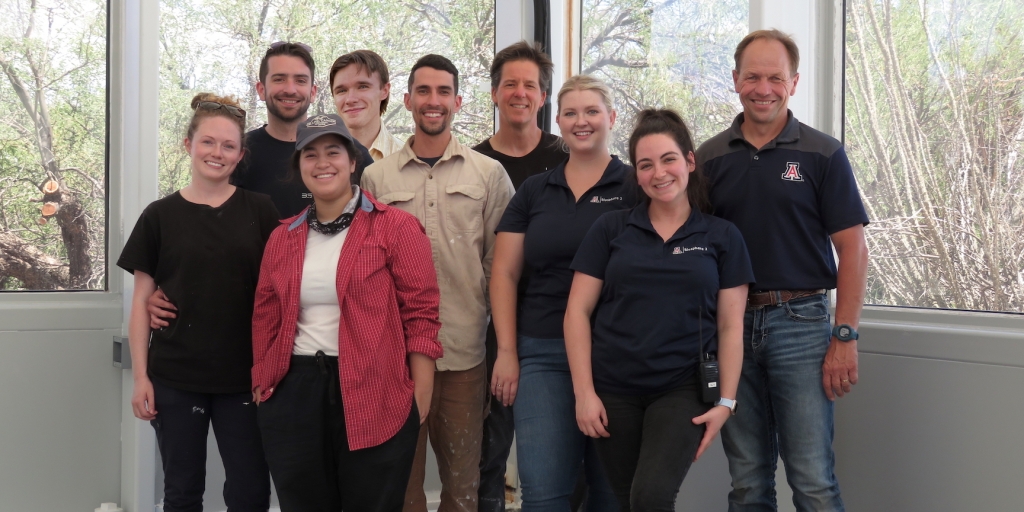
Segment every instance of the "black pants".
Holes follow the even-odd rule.
[[[694,425],[691,419],[705,413],[711,406],[702,402],[699,387],[696,380],[691,384],[666,392],[650,395],[633,396],[598,393],[607,412],[609,437],[597,439],[597,450],[607,472],[609,481],[625,512],[674,511],[676,496],[706,429],[703,425]]]
[[[151,423],[155,430],[164,473],[164,512],[199,512],[203,510],[203,497],[205,490],[207,443],[209,428],[212,423],[226,475],[223,496],[229,512],[264,512],[269,508],[270,492],[269,476],[256,421],[256,407],[251,402],[251,393],[212,394],[183,391],[153,380],[154,399],[158,414]]]
[[[357,512],[401,512],[419,433],[419,415],[414,401],[407,420],[395,436],[380,445],[353,451],[349,449],[338,375],[337,357],[317,356],[292,356],[289,372],[276,387],[273,395],[258,407],[258,418],[268,462],[283,512],[335,512],[341,510]]]
[[[496,338],[493,325],[489,323],[485,345],[486,350],[487,378],[486,384],[488,391],[486,395],[489,411],[484,420],[481,450],[479,497],[478,512],[502,512],[505,508],[505,481],[506,465],[514,438],[514,429],[513,408],[505,406],[489,392],[491,379],[497,354]]]

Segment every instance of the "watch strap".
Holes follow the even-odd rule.
[[[851,326],[847,324],[838,324],[833,327],[831,334],[832,336],[841,341],[845,342],[859,339],[859,333]]]
[[[736,413],[737,402],[736,400],[723,397],[721,397],[715,402],[715,406],[723,406],[729,409],[733,415]]]

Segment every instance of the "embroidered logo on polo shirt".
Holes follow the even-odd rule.
[[[673,248],[672,254],[675,255],[683,254],[687,252],[696,251],[707,251],[707,247],[693,247],[683,248],[678,246]]]
[[[615,201],[621,201],[623,198],[620,196],[605,198],[596,195],[589,201],[592,203],[599,203]]]
[[[787,162],[785,171],[781,177],[784,180],[799,182],[803,182],[803,178],[799,170],[799,162]]]

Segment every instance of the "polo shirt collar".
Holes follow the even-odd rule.
[[[796,119],[791,110],[787,110],[787,122],[782,131],[771,141],[760,149],[767,149],[782,143],[793,143],[798,141],[800,133],[799,126],[799,121]],[[740,112],[735,118],[729,129],[730,142],[739,141],[746,143],[741,127],[744,120],[744,113]]]
[[[627,172],[630,168],[626,165],[616,156],[612,155],[611,160],[605,169],[600,179],[592,188],[614,183],[623,183],[626,179]],[[548,178],[547,183],[564,187],[565,188],[570,188],[565,175],[565,171],[568,159],[562,162],[552,170]]]
[[[685,238],[695,233],[708,232],[708,225],[705,216],[697,208],[692,208],[691,213],[686,222],[664,243],[669,243],[675,240]],[[643,201],[631,210],[626,224],[635,226],[640,229],[651,232],[660,238],[660,236],[654,228],[649,216],[647,201]]]
[[[472,150],[459,143],[454,133],[452,133],[450,140],[443,153],[436,165],[456,157],[465,159],[467,151]],[[414,142],[415,135],[411,135],[399,153],[399,169],[403,169],[412,160],[418,160],[412,147]]]

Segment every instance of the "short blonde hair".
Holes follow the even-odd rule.
[[[560,89],[557,96],[558,110],[560,111],[561,105],[561,101],[564,95],[571,91],[593,91],[599,94],[609,113],[614,110],[614,99],[611,89],[601,80],[588,75],[574,75],[567,80]]]

